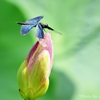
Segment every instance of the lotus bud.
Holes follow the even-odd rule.
[[[19,92],[22,97],[26,100],[35,100],[39,97],[45,94],[48,88],[49,84],[49,78],[52,67],[53,59],[53,53],[52,40],[50,34],[51,33],[47,33],[44,35],[44,39],[39,39],[36,43],[32,48],[27,57],[24,61],[19,68],[17,76],[18,82]]]

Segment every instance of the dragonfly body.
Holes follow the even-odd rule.
[[[47,25],[49,24],[38,23],[43,27],[41,28],[46,28],[53,31],[55,30]]]
[[[21,28],[20,32],[21,32],[22,35],[28,34],[29,31],[34,27],[36,27],[36,35],[40,40],[40,38],[44,38],[44,34],[43,29],[46,28],[50,30],[55,31],[54,29],[48,26],[48,24],[44,24],[39,22],[43,17],[44,16],[40,16],[36,17],[26,21],[27,22],[18,22],[16,23],[22,25]],[[58,33],[58,32],[57,31],[57,33]]]

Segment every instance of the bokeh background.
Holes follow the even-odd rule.
[[[44,17],[41,21],[41,22],[49,24],[50,26],[63,34],[64,35],[60,35],[53,32],[49,32],[51,33],[54,47],[54,62],[52,72],[50,78],[50,85],[48,90],[46,94],[42,97],[36,100],[100,100],[100,0],[1,0],[0,3],[0,100],[23,100],[20,95],[18,91],[17,81],[16,74],[17,76],[17,71],[20,65],[26,57],[28,53],[33,45],[37,40],[35,34],[35,29],[32,29],[29,34],[25,36],[21,36],[20,33],[20,26],[15,23],[18,21],[25,21],[31,18],[41,15],[45,16]]]

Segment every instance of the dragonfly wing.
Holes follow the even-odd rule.
[[[39,24],[37,24],[36,29],[36,35],[39,39],[44,38],[44,34],[42,26]]]
[[[40,16],[36,17],[26,21],[25,23],[21,22],[18,23],[21,24],[25,24],[23,25],[22,25],[21,30],[20,30],[22,35],[24,35],[28,33],[34,26],[35,28],[37,24],[43,17],[44,16]]]
[[[35,25],[22,25],[21,28],[20,33],[23,35],[27,34],[34,26]]]
[[[25,23],[29,25],[31,24],[32,25],[36,26],[39,21],[43,18],[43,16],[39,16],[37,17],[36,17],[26,21]]]

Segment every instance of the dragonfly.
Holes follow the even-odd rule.
[[[17,22],[17,24],[22,25],[20,31],[21,34],[24,35],[28,34],[29,32],[32,28],[36,27],[36,35],[39,39],[43,39],[44,37],[44,31],[42,30],[47,29],[48,29],[60,34],[62,33],[56,31],[52,28],[49,26],[47,25],[49,24],[44,24],[39,21],[45,16],[37,16],[37,17],[30,19],[25,22]]]

